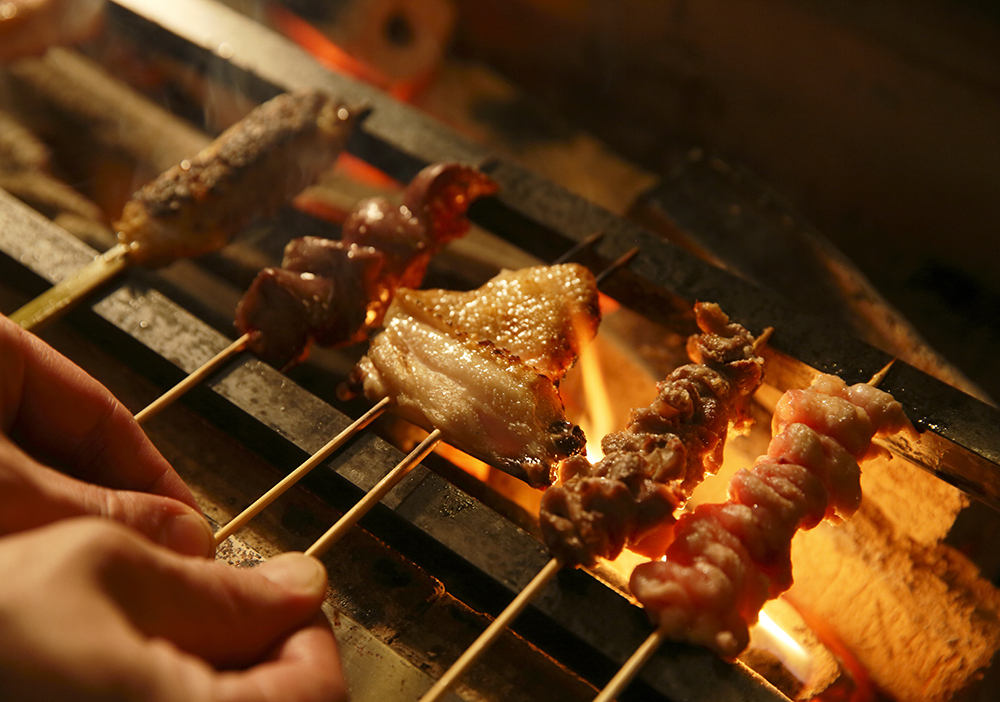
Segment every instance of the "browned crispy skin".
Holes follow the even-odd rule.
[[[562,484],[545,492],[539,516],[543,537],[551,552],[568,565],[592,565],[598,557],[615,558],[625,546],[647,550],[658,548],[652,542],[642,543],[652,531],[674,521],[673,514],[709,470],[714,471],[721,462],[721,453],[729,427],[748,421],[743,405],[762,380],[763,361],[757,354],[759,342],[744,328],[731,322],[716,304],[700,302],[695,308],[697,321],[703,333],[689,340],[689,354],[695,362],[676,369],[658,387],[658,396],[649,407],[634,410],[626,430],[608,435],[601,443],[606,457],[593,465],[580,456],[565,461],[561,469]]]
[[[448,443],[536,487],[551,484],[553,465],[581,451],[586,443],[581,429],[568,421],[555,382],[495,342],[458,329],[408,295],[396,295],[385,319],[385,327],[372,341],[367,355],[360,360],[349,381],[372,401],[390,397],[395,413],[426,429],[440,429]]]
[[[385,318],[385,329],[371,341],[368,354],[359,362],[349,381],[354,392],[363,391],[370,400],[392,398],[395,412],[422,426],[441,430],[449,443],[534,486],[550,485],[553,465],[578,453],[586,446],[582,430],[568,421],[556,385],[576,359],[580,347],[594,336],[601,321],[596,280],[589,270],[576,263],[503,271],[475,291],[399,289]]]
[[[597,285],[593,275],[585,266],[569,263],[559,265],[530,267],[518,270],[505,270],[477,289],[469,291],[435,290],[400,290],[397,294],[406,296],[408,305],[432,310],[444,323],[459,331],[492,341],[558,384],[575,362],[582,347],[596,335],[601,318]]]
[[[345,145],[355,121],[354,113],[331,97],[319,91],[307,90],[279,95],[255,109],[248,116],[225,131],[203,151],[168,170],[139,190],[125,206],[115,225],[120,241],[131,246],[134,263],[158,266],[178,257],[194,256],[219,249],[252,220],[272,215],[315,179],[320,171],[330,166]]]

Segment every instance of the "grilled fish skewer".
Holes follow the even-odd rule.
[[[254,218],[272,216],[333,162],[343,149],[357,118],[355,113],[326,94],[309,89],[280,95],[261,105],[224,132],[200,153],[169,169],[135,193],[123,209],[115,224],[120,244],[96,259],[94,263],[37,297],[10,316],[25,329],[37,330],[59,316],[88,294],[133,265],[158,266],[180,257],[196,256],[222,248]]]

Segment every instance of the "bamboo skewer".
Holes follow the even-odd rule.
[[[563,566],[561,559],[552,558],[532,580],[462,655],[429,690],[420,698],[420,702],[434,702],[442,697],[462,674],[477,661],[488,648],[552,579]]]
[[[98,257],[92,262],[30,301],[10,315],[10,319],[26,330],[38,331],[46,324],[53,321],[60,315],[85,296],[119,274],[130,265],[129,254],[131,250],[127,244],[119,244]]]
[[[626,662],[609,682],[594,699],[594,702],[612,702],[628,685],[639,671],[652,656],[667,637],[665,627],[659,627],[647,637],[645,641],[636,649]]]
[[[280,481],[237,516],[217,531],[215,535],[215,546],[217,547],[227,538],[241,528],[293,485],[323,461],[355,434],[369,424],[387,409],[391,402],[388,398],[384,398],[342,431],[302,464]]]
[[[250,340],[252,334],[246,333],[217,354],[135,415],[135,420],[141,424],[150,419],[171,403],[178,399],[196,385],[206,378],[234,354],[242,350]]]
[[[442,432],[438,429],[433,429],[417,447],[386,475],[357,503],[334,524],[330,529],[305,551],[306,555],[319,557],[331,547],[398,483],[411,469],[422,461],[442,440]]]

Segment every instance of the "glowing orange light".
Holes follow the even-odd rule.
[[[800,681],[807,681],[812,667],[810,654],[776,622],[767,614],[768,608],[765,604],[765,609],[759,613],[758,626],[759,631],[755,632],[755,645],[768,650],[780,659],[788,671]]]
[[[589,344],[582,347],[578,361],[580,368],[586,414],[580,418],[579,424],[587,437],[586,451],[588,460],[594,463],[602,459],[601,438],[615,429],[607,387],[600,366],[600,360],[594,346]]]
[[[402,81],[393,81],[375,67],[361,61],[340,47],[321,31],[286,8],[276,3],[269,3],[266,7],[266,17],[271,26],[307,51],[325,66],[337,72],[357,79],[386,91],[397,100],[412,102],[415,97],[422,92],[433,79],[433,73]]]
[[[266,7],[266,15],[269,23],[277,30],[303,48],[326,66],[338,72],[358,79],[384,89],[388,87],[390,81],[377,70],[359,61],[342,49],[316,28],[286,8],[276,3],[269,3]]]

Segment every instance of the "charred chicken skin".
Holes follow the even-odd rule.
[[[359,363],[349,382],[373,401],[386,397],[393,399],[394,412],[423,427],[441,429],[448,443],[537,487],[550,484],[552,467],[563,459],[581,452],[586,443],[582,431],[566,419],[556,382],[576,359],[576,350],[595,333],[600,319],[596,283],[590,271],[574,263],[503,272],[478,290],[467,293],[399,289],[385,319],[384,330],[373,339],[367,355]],[[532,328],[546,331],[539,335],[530,334]]]
[[[764,337],[756,338],[740,325],[731,322],[716,304],[700,303],[695,306],[696,320],[703,333],[689,340],[688,351],[693,363],[675,369],[658,387],[658,396],[649,407],[634,410],[626,430],[608,435],[601,443],[605,457],[593,465],[583,455],[567,459],[560,468],[561,484],[546,491],[541,503],[540,522],[542,535],[551,553],[566,565],[592,566],[599,557],[613,559],[627,546],[645,553],[660,547],[646,536],[675,522],[673,512],[684,503],[708,471],[717,470],[729,428],[749,422],[744,405],[762,380],[763,359],[757,354]]]
[[[195,256],[222,248],[237,233],[254,219],[273,215],[333,163],[345,145],[356,120],[354,112],[324,93],[305,90],[280,95],[256,108],[191,159],[181,162],[140,189],[125,205],[115,225],[120,243],[130,246],[130,256],[135,263],[156,266],[179,257]]]
[[[330,347],[358,343],[381,324],[385,310],[401,283],[420,284],[430,260],[446,243],[466,233],[469,225],[464,216],[471,201],[496,191],[496,184],[477,169],[459,164],[436,164],[423,169],[404,190],[402,204],[393,205],[381,197],[362,201],[344,224],[342,239],[337,241],[311,237],[292,240],[285,249],[282,267],[267,267],[257,276],[236,309],[236,327],[243,333],[251,333],[250,348],[262,359],[284,368],[305,358],[311,342]]]
[[[796,530],[812,528],[825,518],[846,518],[859,508],[861,497],[859,462],[873,453],[872,438],[912,429],[899,403],[886,393],[864,383],[849,387],[836,376],[822,375],[808,389],[787,391],[778,403],[773,420],[773,437],[766,455],[759,458],[750,470],[741,470],[731,479],[728,502],[702,506],[678,519],[665,560],[642,564],[634,569],[629,586],[655,623],[664,628],[671,638],[709,647],[724,657],[735,657],[748,645],[750,625],[756,621],[763,603],[788,589],[792,583],[790,548]]]

